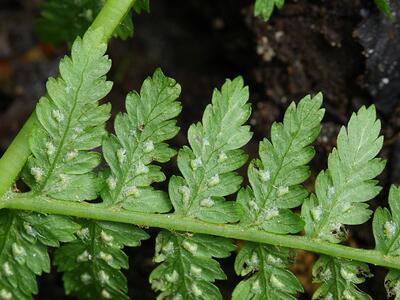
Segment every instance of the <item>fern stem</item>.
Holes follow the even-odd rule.
[[[29,136],[31,131],[37,122],[37,118],[35,112],[29,117],[29,118],[23,126],[6,151],[0,160],[0,198],[8,190],[15,181],[24,165],[26,160],[30,154],[29,141]]]
[[[104,6],[95,19],[89,29],[95,30],[99,28],[103,28],[103,42],[107,42],[112,35],[116,27],[120,24],[121,20],[125,17],[136,0],[107,0]]]
[[[0,160],[0,198],[12,186],[23,167],[27,159],[31,152],[29,145],[29,135],[37,120],[35,112],[33,112],[6,151]],[[117,27],[133,5],[136,0],[108,0],[92,24],[90,29],[94,30],[99,28],[103,28],[103,42],[106,42],[112,35],[116,27]]]
[[[205,234],[274,245],[278,246],[304,250],[312,252],[364,262],[376,265],[400,270],[400,260],[395,257],[383,255],[380,251],[373,250],[359,249],[342,245],[322,241],[303,236],[273,234],[254,229],[245,228],[240,225],[224,224],[215,224],[199,221],[194,219],[173,214],[150,214],[127,211],[117,208],[105,208],[95,204],[55,200],[43,197],[33,197],[28,193],[4,199],[0,204],[0,209],[4,208],[33,211],[43,213],[73,216],[83,218],[117,222],[137,225],[141,227],[156,227],[171,230]]]

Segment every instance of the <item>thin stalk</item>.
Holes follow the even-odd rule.
[[[17,178],[30,154],[29,139],[30,134],[37,121],[37,118],[35,112],[33,112],[6,151],[0,159],[0,197],[9,190]],[[94,29],[103,28],[103,33],[102,42],[107,42],[116,28],[121,22],[135,2],[135,0],[108,0],[94,21],[89,29]]]
[[[31,152],[29,146],[29,136],[37,121],[37,117],[34,111],[26,122],[3,155],[0,160],[0,197],[6,192],[8,191],[17,178]]]
[[[312,252],[364,262],[376,265],[400,270],[400,261],[398,258],[384,255],[378,251],[374,250],[359,249],[346,246],[317,240],[302,236],[273,234],[254,229],[243,228],[241,225],[221,224],[213,224],[204,222],[174,214],[150,214],[127,211],[122,209],[110,208],[105,208],[94,204],[55,200],[44,197],[30,197],[29,194],[15,196],[0,203],[0,207],[4,208],[24,210],[53,214],[72,216],[90,219],[118,222],[131,224],[143,227],[154,227],[163,228],[171,230],[206,234],[223,237],[269,244],[296,249],[300,249]]]
[[[108,0],[103,7],[92,24],[89,29],[95,30],[99,28],[103,28],[103,42],[107,42],[111,37],[116,28],[127,14],[133,5],[136,0]]]

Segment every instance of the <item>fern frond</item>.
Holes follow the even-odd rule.
[[[240,282],[235,288],[232,295],[232,300],[241,300],[250,299],[254,300],[273,299],[296,299],[295,295],[304,290],[296,277],[287,268],[289,264],[290,250],[285,248],[260,244],[256,243],[247,242],[240,251],[235,260],[235,270],[238,275],[244,276],[248,276],[248,278]]]
[[[247,161],[247,155],[240,148],[248,142],[252,135],[249,130],[249,126],[243,126],[249,117],[251,109],[248,103],[248,88],[244,87],[242,78],[238,77],[232,81],[227,80],[220,91],[214,90],[212,104],[207,106],[203,116],[202,123],[192,124],[189,129],[188,138],[191,148],[185,146],[178,152],[178,167],[184,177],[173,176],[169,183],[169,194],[176,214],[194,217],[207,222],[218,223],[234,222],[238,220],[238,214],[234,202],[226,201],[223,197],[233,193],[239,189],[242,179],[234,171],[242,166]]]
[[[318,94],[314,97],[306,96],[298,104],[292,103],[286,111],[283,123],[273,123],[271,130],[271,142],[265,139],[260,143],[259,150],[260,160],[254,160],[250,163],[248,174],[251,187],[243,189],[239,192],[237,201],[243,211],[240,222],[244,227],[256,227],[262,230],[281,234],[296,233],[302,229],[304,223],[298,215],[293,213],[290,209],[301,205],[308,195],[308,191],[302,184],[310,175],[308,164],[313,157],[315,152],[311,145],[319,135],[320,129],[320,123],[324,114],[324,110],[320,108],[322,103],[322,95]],[[301,286],[294,275],[287,270],[289,249],[253,243],[246,243],[236,258],[235,267],[237,274],[242,276],[251,275],[248,279],[241,282],[234,290],[233,299],[274,299],[294,299],[293,295],[302,290]]]
[[[103,140],[103,150],[104,156],[110,168],[105,174],[107,183],[101,194],[105,205],[120,205],[129,210],[148,212],[167,212],[172,208],[167,193],[155,190],[150,187],[151,182],[165,181],[165,175],[161,172],[160,167],[150,164],[153,160],[159,162],[167,162],[176,152],[163,141],[173,138],[179,130],[174,119],[181,111],[181,104],[177,99],[180,93],[180,86],[171,78],[166,77],[158,68],[152,78],[145,79],[140,94],[133,92],[128,95],[126,101],[127,113],[117,115],[115,122],[115,129],[116,135],[111,135]]]
[[[104,1],[98,0],[84,0],[74,1],[52,0],[45,0],[41,5],[41,16],[38,22],[38,32],[40,37],[44,40],[57,45],[63,42],[73,42],[77,36],[82,36],[86,31],[103,6]],[[132,12],[129,12],[115,30],[113,35],[124,40],[132,36],[134,29],[132,19]],[[149,0],[136,0],[132,9],[138,14],[142,11],[149,11]]]
[[[264,21],[268,21],[270,18],[274,9],[275,6],[279,9],[281,9],[282,8],[284,4],[284,0],[256,0],[254,8],[254,15],[262,17]]]
[[[188,138],[191,148],[185,146],[178,152],[178,166],[184,177],[173,176],[169,183],[169,194],[176,214],[199,219],[207,222],[218,223],[224,223],[238,221],[239,215],[234,201],[225,201],[224,197],[238,190],[242,179],[234,171],[243,165],[247,159],[247,155],[239,148],[246,144],[252,135],[249,131],[249,126],[243,126],[250,114],[250,107],[248,103],[248,88],[244,87],[242,78],[238,77],[232,81],[227,80],[220,91],[215,90],[212,99],[212,105],[207,106],[203,116],[202,123],[193,124],[189,129]],[[218,279],[224,279],[225,275],[213,257],[226,257],[234,248],[231,241],[223,238],[204,235],[189,235],[181,233],[162,231],[157,238],[156,249],[156,262],[162,262],[151,274],[150,280],[154,289],[162,292],[158,298],[187,299],[221,299],[221,295],[217,287],[211,283]]]
[[[399,257],[400,255],[400,188],[392,185],[389,194],[389,204],[390,210],[386,208],[377,208],[374,215],[373,224],[373,231],[376,243],[376,249],[386,255],[390,256]],[[393,295],[397,300],[400,296],[400,272],[395,270],[390,270],[385,279],[385,286],[389,297]]]
[[[74,233],[79,227],[76,223],[72,222],[70,218],[52,215],[44,215],[18,211],[3,210],[0,211],[0,299],[9,300],[13,299],[24,300],[33,299],[32,294],[37,294],[38,288],[36,281],[36,275],[40,275],[43,272],[50,272],[50,261],[46,246],[58,247],[60,242],[68,242],[75,239]]]
[[[62,246],[56,251],[55,262],[60,272],[64,272],[63,277],[65,290],[68,295],[74,295],[81,299],[130,299],[127,295],[127,281],[120,269],[123,268],[128,269],[128,256],[121,250],[125,246],[130,246],[132,247],[140,245],[140,241],[149,237],[144,231],[131,225],[87,220],[80,220],[81,229],[77,233],[78,239]]]
[[[231,251],[235,248],[230,240],[219,237],[198,234],[194,235],[183,233],[177,233],[164,230],[157,236],[155,262],[163,263],[151,272],[150,279],[153,289],[161,292],[157,299],[195,300],[200,299],[222,299],[221,295],[217,287],[211,283],[218,279],[226,279],[226,276],[220,267],[217,261],[211,259],[214,257],[221,258],[229,256]]]
[[[99,106],[98,101],[108,94],[113,83],[106,81],[105,75],[110,68],[111,62],[105,54],[107,44],[99,42],[102,33],[98,30],[93,32],[89,32],[82,38],[77,38],[72,47],[71,57],[64,57],[60,63],[60,78],[50,78],[47,83],[47,95],[41,98],[35,110],[39,121],[30,138],[30,146],[32,154],[28,161],[22,177],[35,194],[46,195],[56,199],[78,201],[89,200],[97,198],[99,189],[99,182],[92,170],[101,162],[101,155],[97,153],[88,151],[99,146],[105,133],[105,121],[109,118],[111,105],[107,104]]]
[[[317,283],[321,283],[321,285],[314,294],[312,299],[351,299],[368,300],[372,299],[369,295],[359,290],[356,285],[364,282],[366,277],[372,277],[367,264],[359,262],[325,256],[321,256],[315,264],[313,270],[314,281]]]
[[[349,122],[347,129],[343,127],[338,134],[337,146],[328,157],[328,170],[322,172],[318,175],[315,186],[316,194],[305,201],[302,210],[302,215],[306,224],[305,229],[307,235],[316,238],[336,243],[343,241],[347,235],[344,225],[355,225],[364,223],[369,219],[372,212],[368,208],[368,204],[364,203],[377,195],[381,189],[374,178],[381,173],[385,165],[385,161],[375,157],[382,147],[383,138],[380,134],[380,122],[376,118],[375,108],[372,106],[368,108],[362,107],[357,114],[353,114]]]
[[[320,131],[320,123],[324,114],[324,110],[320,109],[323,95],[319,94],[312,98],[308,96],[302,99],[297,106],[292,102],[285,114],[283,123],[273,123],[271,130],[271,142],[265,139],[260,143],[259,150],[260,160],[253,160],[249,166],[248,175],[251,187],[241,190],[238,195],[238,201],[243,212],[240,223],[246,226],[257,227],[266,231],[283,234],[299,232],[303,227],[303,220],[289,209],[300,206],[307,197],[309,193],[302,184],[310,175],[310,170],[308,164],[315,154],[312,144],[318,136]]]

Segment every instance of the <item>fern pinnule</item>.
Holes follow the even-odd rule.
[[[242,178],[234,172],[246,162],[247,156],[240,148],[248,142],[252,135],[249,130],[249,126],[243,125],[250,116],[250,107],[248,103],[248,88],[244,87],[242,78],[239,77],[233,80],[227,80],[220,91],[215,90],[212,99],[212,104],[207,106],[203,116],[202,123],[193,124],[189,129],[188,138],[191,148],[185,146],[178,152],[178,167],[184,177],[173,176],[169,183],[169,193],[176,215],[186,216],[213,223],[224,223],[237,221],[239,217],[235,201],[225,201],[224,197],[235,192],[239,189]],[[219,237],[195,234],[187,234],[162,230],[156,241],[156,261],[162,263],[150,274],[150,280],[154,289],[161,291],[159,298],[190,299],[222,299],[220,292],[212,283],[217,279],[224,279],[225,275],[213,257],[226,257],[235,248],[230,240]]]
[[[243,212],[241,216],[240,223],[246,228],[254,227],[258,229],[281,234],[296,233],[303,229],[304,224],[299,215],[295,214],[291,209],[300,206],[308,195],[308,190],[301,184],[310,176],[310,170],[308,164],[315,154],[312,144],[318,136],[320,131],[320,123],[324,114],[324,110],[320,108],[322,104],[322,95],[318,93],[315,97],[305,96],[298,104],[292,103],[285,113],[283,123],[273,123],[271,130],[271,142],[265,139],[260,143],[259,150],[260,160],[254,160],[250,163],[248,174],[251,187],[244,188],[239,192],[237,201]],[[276,299],[294,299],[293,295],[303,290],[296,278],[291,272],[287,270],[289,254],[289,250],[284,248],[246,242],[236,258],[235,266],[236,274],[249,277],[238,284],[234,290],[232,298],[236,300],[247,299]]]
[[[93,170],[101,162],[101,155],[96,152],[89,151],[101,145],[102,139],[106,133],[105,128],[105,123],[110,116],[111,105],[107,104],[99,105],[99,100],[106,96],[112,87],[112,83],[106,80],[105,75],[111,67],[111,62],[105,54],[107,44],[98,42],[102,34],[101,30],[88,32],[82,39],[78,37],[72,47],[71,57],[65,56],[60,63],[60,78],[50,78],[47,83],[47,95],[41,98],[37,106],[36,112],[39,122],[30,139],[30,146],[32,154],[28,161],[22,177],[34,194],[46,195],[54,199],[79,201],[96,199],[100,188],[99,180]]]
[[[166,162],[177,153],[164,142],[174,137],[180,129],[176,125],[176,116],[181,112],[181,104],[177,99],[180,93],[180,86],[171,78],[166,77],[159,68],[151,78],[146,79],[142,86],[140,94],[133,92],[129,93],[126,99],[127,113],[117,115],[115,122],[115,135],[110,135],[103,140],[103,154],[110,168],[104,172],[106,183],[101,194],[104,204],[108,206],[121,206],[129,210],[148,212],[167,212],[172,208],[166,192],[154,190],[150,185],[151,183],[165,181],[165,176],[161,171],[160,166],[151,165],[151,161]]]
[[[347,237],[347,230],[344,225],[357,225],[366,222],[370,217],[372,213],[365,202],[376,196],[381,189],[375,179],[382,171],[386,162],[376,157],[382,147],[383,138],[380,134],[380,122],[376,118],[375,108],[372,106],[368,108],[362,106],[358,112],[352,115],[347,127],[342,127],[337,138],[337,148],[334,148],[328,158],[328,169],[319,173],[315,185],[315,192],[304,203],[302,207],[302,215],[305,222],[305,231],[306,235],[316,239],[324,240],[333,243],[343,242]],[[322,283],[321,287],[314,294],[315,299],[323,298],[342,299],[370,299],[369,295],[358,290],[355,285],[363,282],[365,276],[369,276],[370,272],[367,265],[363,263],[329,256],[321,256],[315,264],[314,273],[316,280]]]

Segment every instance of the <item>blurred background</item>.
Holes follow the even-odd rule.
[[[388,160],[387,167],[379,179],[384,189],[378,197],[370,202],[372,207],[386,205],[389,183],[400,184],[400,17],[392,22],[376,8],[372,0],[300,1],[288,0],[282,11],[275,10],[269,22],[253,16],[253,0],[216,0],[212,1],[190,0],[151,0],[151,13],[134,14],[135,37],[126,41],[114,40],[110,43],[109,54],[113,61],[113,67],[109,76],[115,86],[105,101],[112,102],[114,114],[124,109],[124,99],[127,91],[139,89],[142,81],[160,66],[167,76],[175,78],[182,86],[183,111],[178,120],[181,131],[172,143],[176,148],[186,143],[186,133],[190,124],[199,120],[205,107],[210,101],[213,88],[221,86],[225,79],[242,75],[249,88],[253,111],[250,123],[255,134],[246,149],[252,159],[257,156],[258,142],[268,136],[272,122],[281,120],[285,109],[291,101],[297,101],[307,94],[324,93],[326,113],[321,134],[316,144],[317,155],[312,164],[313,175],[307,183],[311,192],[315,177],[326,165],[326,157],[336,143],[336,136],[341,126],[347,123],[351,113],[363,105],[376,104],[386,142],[380,156]],[[2,154],[32,111],[40,96],[44,94],[46,78],[58,74],[58,60],[68,52],[68,45],[53,46],[42,41],[37,35],[36,26],[41,0],[0,0],[0,154]],[[149,239],[139,248],[127,249],[131,268],[127,271],[130,293],[136,299],[156,299],[148,283],[148,276],[153,268],[154,239]],[[300,279],[306,291],[300,298],[308,300],[316,287],[312,282],[311,268],[316,255],[299,251],[292,269]],[[36,299],[74,299],[64,296],[61,276],[54,271],[40,278],[40,292]],[[352,226],[348,245],[369,248],[375,247],[369,222],[361,226]],[[375,299],[386,299],[383,283],[385,270],[371,266],[374,276],[361,287]],[[227,300],[238,281],[233,269],[234,256],[221,261],[229,280],[217,283]],[[167,175],[178,173],[174,159],[164,167]],[[400,2],[392,1],[393,12],[400,16]],[[151,230],[153,238],[158,230]],[[240,171],[245,175],[246,167]]]

